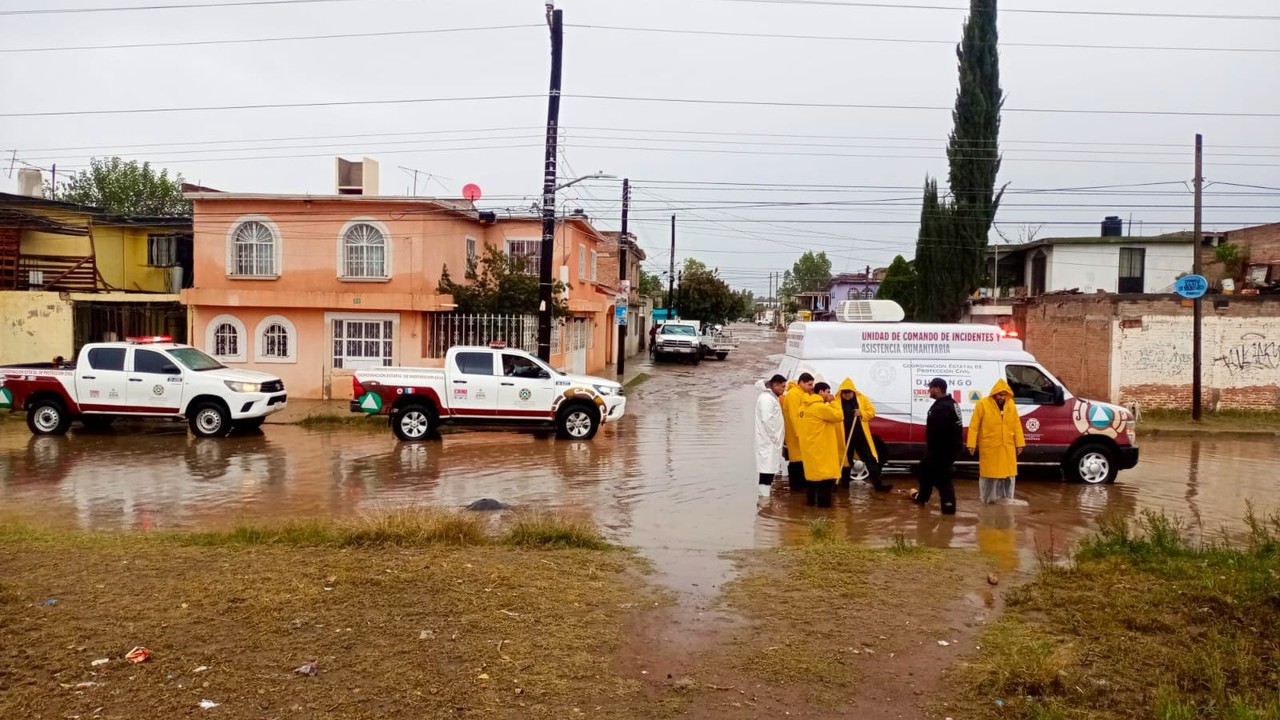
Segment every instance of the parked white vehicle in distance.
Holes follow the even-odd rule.
[[[188,420],[192,433],[199,437],[227,436],[235,428],[259,428],[267,416],[286,408],[287,398],[282,379],[266,373],[229,368],[196,348],[171,342],[170,337],[158,336],[84,345],[75,362],[50,362],[0,366],[0,407],[7,403],[12,411],[26,411],[28,428],[36,435],[62,435],[75,420],[89,427],[105,428],[118,418],[175,418]]]
[[[425,440],[443,423],[482,425],[554,425],[560,437],[578,440],[592,439],[602,423],[619,420],[625,413],[626,400],[621,383],[596,377],[563,374],[525,351],[506,348],[502,342],[486,347],[455,346],[447,351],[443,368],[387,367],[358,370],[353,377],[352,412],[388,415],[391,429],[401,441]]]

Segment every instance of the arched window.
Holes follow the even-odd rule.
[[[210,321],[206,329],[206,342],[205,349],[212,356],[221,360],[231,362],[241,362],[245,360],[247,340],[244,324],[236,317],[229,315],[219,315]]]
[[[344,233],[342,239],[342,253],[341,274],[342,278],[381,279],[388,277],[387,256],[387,241],[383,232],[372,224],[362,222],[350,226]]]
[[[273,315],[265,318],[258,324],[255,332],[256,340],[255,360],[259,362],[296,362],[297,336],[293,323],[283,316]]]
[[[248,220],[237,225],[233,233],[230,274],[237,276],[260,277],[273,277],[278,275],[277,260],[277,238],[272,228],[265,222],[257,220]]]

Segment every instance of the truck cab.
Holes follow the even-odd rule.
[[[75,362],[35,363],[0,367],[1,399],[8,403],[11,411],[26,411],[28,428],[36,435],[63,435],[76,420],[88,427],[105,428],[119,418],[163,418],[187,420],[193,433],[201,438],[227,435],[235,428],[258,428],[268,416],[285,408],[288,399],[281,379],[261,372],[229,368],[196,348],[172,342],[170,337],[131,338],[126,342],[91,343],[82,348]]]

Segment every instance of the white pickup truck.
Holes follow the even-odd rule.
[[[185,419],[197,437],[227,436],[234,428],[259,428],[267,416],[286,407],[287,398],[281,378],[260,372],[228,368],[196,348],[171,342],[169,337],[130,338],[127,342],[89,343],[82,348],[76,361],[0,366],[0,408],[26,412],[29,430],[36,435],[62,435],[77,420],[89,428],[105,428],[118,418],[154,418]]]
[[[561,437],[580,440],[593,438],[601,424],[618,420],[625,414],[626,400],[620,383],[595,377],[569,375],[559,372],[528,353],[497,343],[488,347],[455,346],[447,351],[443,368],[385,367],[355,371],[351,412],[388,415],[392,431],[403,441],[426,440],[441,423],[504,425],[553,424]]]
[[[660,361],[676,359],[687,359],[698,365],[704,358],[713,356],[722,361],[726,359],[730,351],[736,350],[739,346],[735,338],[717,325],[702,325],[700,321],[692,320],[668,320],[659,327],[655,335],[652,347],[655,360]]]

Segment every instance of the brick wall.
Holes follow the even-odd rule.
[[[1250,263],[1280,265],[1280,223],[1275,223],[1230,231],[1226,232],[1226,242],[1239,245],[1249,250]]]
[[[1104,399],[1110,397],[1110,349],[1112,344],[1113,306],[1108,296],[1089,296],[1044,297],[1037,301],[1015,306],[1014,321],[1026,348],[1077,396]]]
[[[1017,308],[1015,318],[1027,348],[1075,393],[1124,403],[1137,401],[1143,407],[1185,407],[1190,404],[1192,375],[1192,307],[1173,296],[1103,296],[1046,297]],[[1202,389],[1207,409],[1280,409],[1280,297],[1231,297],[1218,308],[1213,300],[1204,301]]]

